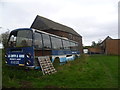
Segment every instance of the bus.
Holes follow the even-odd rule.
[[[68,38],[58,36],[53,34],[47,33],[43,31],[35,29],[29,28],[21,28],[11,31],[11,32],[9,36],[8,43],[8,48],[6,49],[6,53],[5,55],[6,61],[5,61],[7,65],[14,66],[22,66],[30,68],[34,68],[35,69],[40,68],[40,63],[39,65],[38,57],[45,57],[45,56],[49,57],[52,63],[58,63],[60,64],[68,62],[66,61],[74,60],[75,58],[80,56],[80,51],[78,49],[78,42],[76,42],[72,40],[66,39]]]

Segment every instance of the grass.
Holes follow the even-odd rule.
[[[57,67],[58,72],[54,74],[50,75],[42,75],[42,72],[38,70],[26,70],[22,68],[16,67],[17,68],[13,67],[6,66],[4,62],[2,67],[3,69],[2,73],[3,77],[2,76],[3,81],[2,84],[3,88],[117,88],[118,86],[118,56],[114,56],[96,55],[91,56],[83,55],[81,57],[73,61],[68,62],[67,64],[63,65]]]

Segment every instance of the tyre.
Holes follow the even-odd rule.
[[[56,67],[60,65],[60,60],[57,56],[57,59],[56,57],[53,63],[53,66]]]

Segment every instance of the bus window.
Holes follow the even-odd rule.
[[[75,43],[75,48],[78,52],[78,43]]]
[[[20,30],[22,31],[18,31],[17,36],[16,43],[16,47],[23,47],[26,46],[24,47],[28,46],[32,46],[32,31],[26,30]]]
[[[56,37],[51,37],[52,47],[54,49],[62,49],[62,43],[61,39],[60,39]]]
[[[12,35],[11,34],[10,41],[16,41],[16,36]]]
[[[70,46],[69,41],[63,40],[63,44],[64,48],[65,49],[69,50],[70,48]]]
[[[76,50],[76,48],[75,43],[71,42],[70,43],[70,49],[72,50]]]
[[[50,49],[51,47],[50,39],[49,35],[45,34],[42,34],[43,40],[43,44],[45,49]]]
[[[8,44],[9,47],[15,47],[16,43],[16,36],[12,35],[11,34]]]
[[[34,36],[34,48],[37,50],[42,48],[42,38],[40,33],[35,33]]]

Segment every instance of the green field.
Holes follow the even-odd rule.
[[[57,67],[58,72],[54,74],[50,75],[42,75],[42,72],[38,70],[26,70],[22,68],[17,67],[17,68],[6,66],[4,62],[3,61],[3,65],[2,80],[3,78],[2,84],[3,88],[117,88],[118,86],[118,56],[114,56],[96,55],[90,56],[86,55],[82,55],[82,56],[74,61],[68,62],[67,64],[63,65]]]

